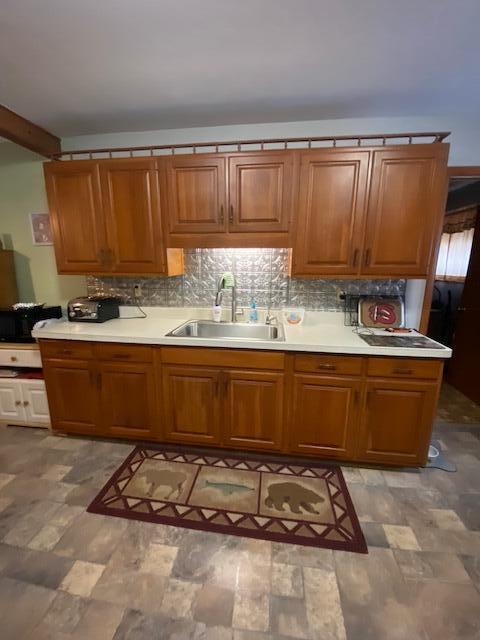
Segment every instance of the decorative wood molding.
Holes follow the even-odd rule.
[[[0,105],[0,135],[17,144],[46,157],[61,153],[61,142],[59,138],[42,128],[19,115],[2,105]]]
[[[452,166],[447,168],[449,178],[461,178],[476,177],[480,177],[480,166]]]

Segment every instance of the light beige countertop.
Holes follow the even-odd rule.
[[[375,355],[443,359],[451,357],[452,349],[445,347],[439,349],[411,347],[370,346],[358,335],[354,327],[344,326],[344,313],[307,311],[302,326],[293,326],[283,323],[285,334],[285,341],[278,341],[242,339],[227,339],[167,336],[166,334],[185,322],[194,319],[211,319],[211,310],[197,308],[143,307],[148,317],[129,319],[123,317],[102,323],[69,322],[65,319],[49,321],[41,328],[34,329],[32,335],[38,339],[82,340],[89,341],[131,343],[171,346],[194,346],[245,349],[252,349],[366,355]],[[121,307],[121,314],[131,316],[139,313],[135,307]],[[273,311],[281,323],[282,311]],[[226,321],[229,317],[229,312],[226,308],[223,315]],[[411,336],[420,335],[417,332],[403,335]],[[386,335],[382,329],[374,332]],[[259,310],[260,320],[264,312]]]

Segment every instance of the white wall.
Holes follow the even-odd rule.
[[[451,131],[452,135],[446,140],[451,143],[449,165],[480,165],[480,118],[450,117],[421,117],[402,118],[365,118],[239,125],[135,132],[129,132],[71,137],[62,139],[62,148],[66,150],[73,149],[130,146],[215,141],[259,138],[292,137],[303,137],[329,135],[346,135],[435,131]]]

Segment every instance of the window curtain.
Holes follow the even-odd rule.
[[[473,240],[476,217],[478,207],[474,206],[458,211],[446,215],[439,251],[436,270],[436,278],[440,280],[462,280],[466,278]]]

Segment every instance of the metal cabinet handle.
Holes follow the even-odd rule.
[[[112,359],[122,360],[126,360],[131,358],[131,356],[130,354],[126,354],[118,353],[112,355]]]
[[[356,267],[358,262],[359,250],[358,248],[354,250],[353,260],[353,264],[352,266]]]
[[[19,406],[21,405],[21,401],[20,400],[16,400],[18,401],[15,401],[15,406]]]
[[[230,204],[229,222],[232,223],[233,223],[234,219],[234,209],[232,204]]]
[[[72,355],[72,350],[68,349],[62,349],[58,351],[63,355]]]
[[[221,373],[218,373],[215,379],[214,386],[214,392],[216,396],[218,396],[220,384],[220,381]]]
[[[18,360],[19,359],[15,356],[11,356],[10,359],[11,362],[17,362]]]
[[[369,266],[370,265],[371,257],[371,249],[367,249],[366,251],[365,258],[365,266]]]
[[[219,219],[222,224],[223,224],[224,220],[224,206],[223,203],[220,207]]]
[[[23,401],[23,406],[26,407],[29,405],[29,401]]]
[[[337,368],[336,365],[325,363],[321,363],[323,364],[319,364],[317,368],[323,370],[334,370]]]
[[[394,368],[393,371],[393,373],[398,374],[404,374],[402,375],[408,374],[412,374],[413,372],[414,371],[410,368]]]
[[[228,391],[229,384],[230,378],[228,372],[223,372],[223,394],[226,395]]]

